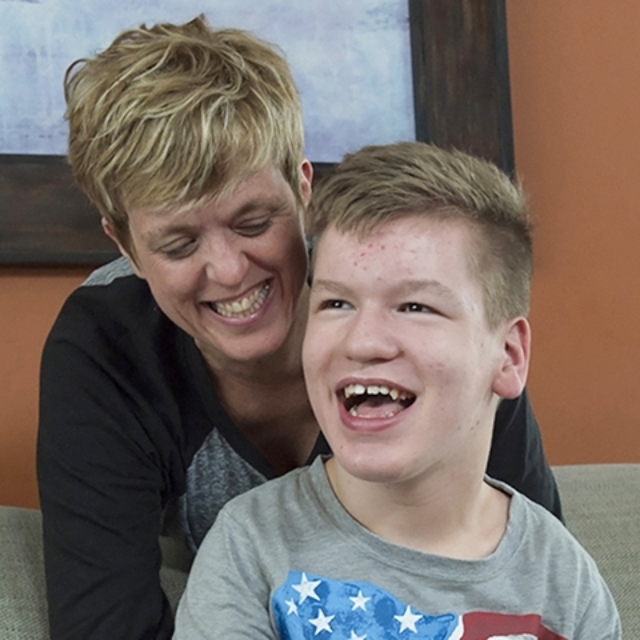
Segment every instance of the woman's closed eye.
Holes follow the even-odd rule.
[[[271,227],[272,221],[271,217],[244,222],[235,226],[235,230],[237,233],[246,237],[256,237],[266,232]]]
[[[196,245],[196,240],[193,238],[189,238],[174,242],[164,247],[160,248],[159,252],[169,259],[175,260],[189,256],[195,249]]]

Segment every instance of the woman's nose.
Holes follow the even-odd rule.
[[[218,284],[227,287],[233,287],[241,284],[247,272],[249,265],[249,259],[239,246],[224,240],[219,240],[209,243],[206,249],[207,253],[205,257],[205,268],[208,279],[214,281]]]

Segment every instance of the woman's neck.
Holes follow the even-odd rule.
[[[217,385],[223,385],[228,381],[245,386],[265,387],[269,388],[285,386],[303,379],[301,355],[303,338],[306,326],[308,301],[308,288],[306,285],[299,299],[293,322],[285,339],[278,349],[256,358],[245,360],[235,360],[226,356],[220,351],[202,344],[197,345],[202,353],[211,374]]]
[[[236,361],[225,357],[220,353],[199,345],[209,369],[213,386],[220,401],[234,425],[270,464],[277,476],[307,462],[319,434],[319,430],[309,403],[304,382],[301,355],[306,319],[307,298],[305,289],[298,304],[298,312],[286,339],[279,349],[267,355],[251,360]]]

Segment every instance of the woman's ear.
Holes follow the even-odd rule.
[[[503,352],[501,360],[501,365],[494,378],[493,391],[502,398],[512,399],[521,395],[526,383],[530,359],[531,347],[531,330],[528,320],[522,316],[509,321],[502,332],[503,338]]]
[[[301,194],[305,205],[308,204],[311,197],[313,173],[313,167],[310,161],[305,158],[301,164],[300,170],[301,174],[300,179],[300,184]]]
[[[113,227],[104,216],[101,220],[102,227],[105,233],[117,246],[121,254],[128,259],[136,275],[144,280],[144,276],[140,270],[131,252],[126,250],[117,236]]]

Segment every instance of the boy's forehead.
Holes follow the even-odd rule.
[[[336,272],[336,266],[345,273],[362,267],[371,273],[387,267],[401,267],[417,270],[434,268],[461,267],[467,272],[468,261],[467,256],[474,250],[470,241],[471,226],[464,220],[441,219],[419,214],[406,214],[385,221],[369,230],[351,229],[341,229],[333,223],[327,227],[314,248],[314,264],[320,263],[321,269]]]
[[[316,240],[314,247],[316,254],[334,251],[330,245],[338,244],[357,248],[363,252],[369,249],[377,249],[390,254],[390,259],[397,257],[386,250],[412,244],[416,241],[427,240],[433,236],[439,237],[448,229],[455,230],[459,236],[462,252],[471,255],[476,249],[473,240],[478,232],[471,222],[459,217],[447,217],[422,213],[408,212],[394,215],[370,228],[361,225],[339,226],[333,221]],[[337,259],[341,254],[332,254]]]
[[[328,281],[338,281],[349,287],[357,281],[362,285],[366,280],[376,284],[377,289],[392,287],[397,293],[412,294],[427,290],[449,300],[472,297],[485,311],[486,303],[483,282],[475,267],[479,243],[475,242],[477,230],[470,221],[459,218],[449,218],[409,213],[383,222],[365,234],[355,230],[340,230],[332,223],[322,235],[314,250],[312,270],[312,285],[322,281],[322,288],[326,287]]]

